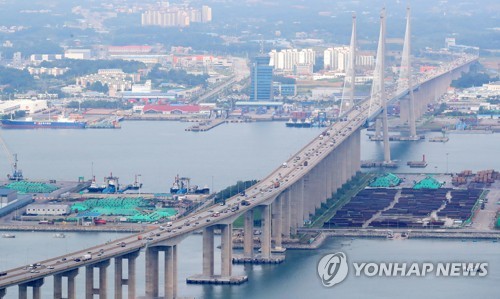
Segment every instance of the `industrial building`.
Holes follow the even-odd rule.
[[[23,111],[27,114],[31,114],[40,112],[48,108],[46,100],[42,100],[20,99],[15,99],[17,100],[0,101],[0,115],[6,115],[14,113],[17,111]]]
[[[71,213],[71,210],[69,205],[59,204],[32,204],[28,205],[26,210],[26,214],[30,215],[51,216],[58,216],[67,215]]]

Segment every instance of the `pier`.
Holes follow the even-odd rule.
[[[186,131],[201,132],[207,131],[212,129],[224,123],[226,123],[226,120],[224,119],[217,119],[213,120],[209,120],[204,122],[201,122],[197,124],[185,129]]]

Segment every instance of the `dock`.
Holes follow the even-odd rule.
[[[425,135],[419,135],[415,137],[408,136],[394,135],[390,135],[389,137],[389,141],[417,141],[425,139]],[[383,137],[381,136],[370,135],[369,137],[370,141],[383,141]]]
[[[374,168],[378,167],[391,168],[397,168],[397,163],[393,161],[387,163],[383,161],[361,161],[361,168]]]
[[[258,254],[253,257],[245,257],[242,255],[238,255],[234,254],[233,257],[232,262],[235,264],[278,264],[283,263],[285,259],[285,255],[283,254],[274,254],[269,258],[265,258]]]
[[[197,124],[185,129],[185,131],[202,132],[210,130],[226,122],[226,120],[224,119],[217,119],[213,120],[209,120],[204,122],[201,122]]]
[[[423,155],[423,157],[421,161],[408,161],[407,164],[410,168],[424,168],[428,165],[425,158],[425,155]]]
[[[239,285],[249,280],[247,275],[235,276],[225,277],[218,275],[210,276],[206,276],[201,274],[199,275],[194,275],[187,278],[186,277],[186,282],[189,284],[215,284],[219,285],[223,284],[228,285]]]
[[[433,137],[429,139],[429,142],[440,142],[444,143],[449,141],[449,138],[447,137]]]

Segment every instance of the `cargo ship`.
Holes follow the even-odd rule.
[[[179,175],[177,175],[171,188],[170,189],[170,193],[173,194],[209,194],[210,190],[208,186],[204,186],[203,188],[200,188],[196,185],[190,185],[190,178],[184,177],[179,177]]]
[[[34,120],[30,118],[26,118],[26,120],[13,120],[11,119],[1,120],[2,127],[5,128],[27,129],[42,128],[51,128],[58,129],[56,128],[67,129],[82,129],[86,128],[86,122],[72,120],[67,118],[59,118],[56,120]]]

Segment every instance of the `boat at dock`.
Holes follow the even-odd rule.
[[[211,189],[207,186],[202,187],[204,188],[200,188],[196,185],[190,185],[190,178],[186,177],[179,177],[179,175],[178,174],[175,178],[171,188],[170,189],[170,193],[173,194],[209,194]]]
[[[303,121],[300,119],[295,120],[291,119],[287,122],[286,123],[286,127],[304,128],[308,128],[312,127],[312,122],[309,120],[311,119],[306,119]]]
[[[103,191],[106,187],[105,185],[99,185],[96,183],[95,176],[94,176],[92,181],[90,185],[87,189],[89,193],[99,193]]]
[[[27,118],[24,120],[19,120],[7,119],[1,120],[2,128],[25,129],[48,128],[55,129],[86,129],[86,122],[78,121],[66,118],[60,117],[56,120],[34,120],[31,118]]]

